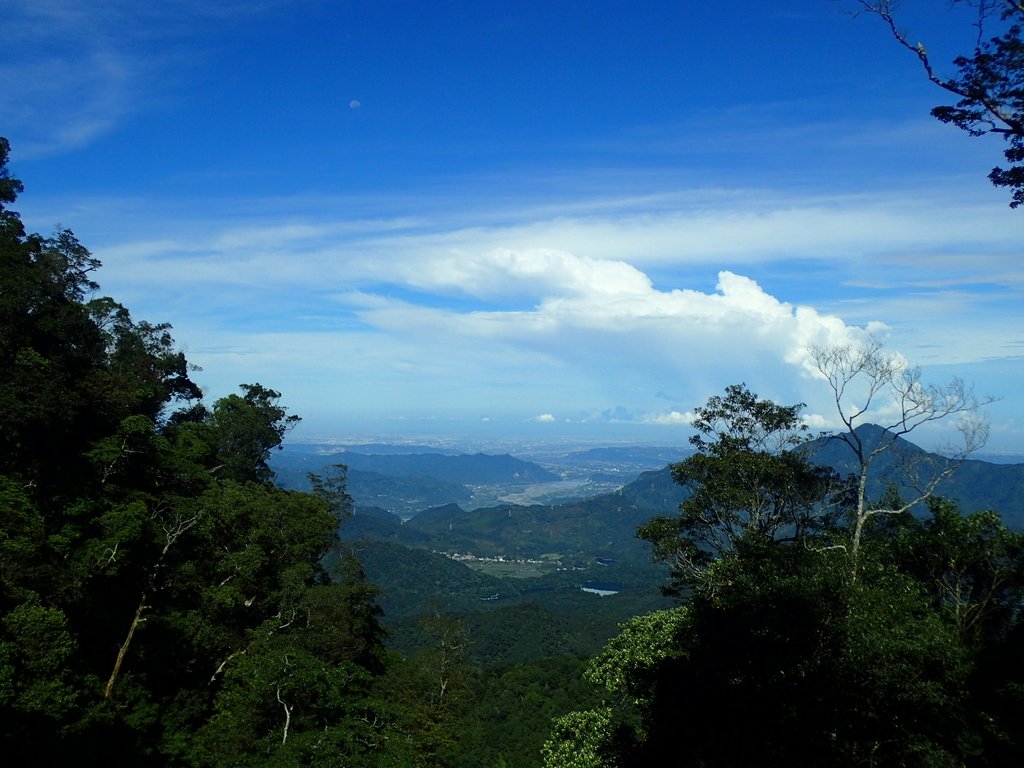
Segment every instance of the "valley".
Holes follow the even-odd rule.
[[[488,631],[510,632],[521,607],[531,606],[547,618],[537,630],[535,652],[518,652],[538,659],[553,635],[572,636],[571,652],[592,653],[630,616],[674,604],[660,593],[667,576],[666,566],[653,563],[649,544],[636,538],[637,527],[657,515],[673,515],[688,492],[674,482],[668,465],[694,453],[688,448],[628,447],[541,450],[534,447],[520,455],[459,454],[449,447],[435,452],[429,446],[361,445],[358,450],[310,444],[288,446],[272,458],[278,485],[308,491],[307,473],[346,463],[354,513],[341,525],[341,539],[357,553],[369,579],[381,589],[379,600],[395,649],[411,649],[424,639],[416,627],[417,617],[440,609],[472,625],[478,616]],[[959,502],[964,513],[995,507],[1012,528],[1024,530],[1024,464],[998,464],[971,459],[939,487],[939,493]],[[900,489],[899,463],[911,455],[919,467],[926,458],[939,472],[947,460],[900,440],[889,462],[873,479],[872,494],[881,494],[889,483]],[[845,447],[826,440],[810,446],[818,461],[844,474],[852,470]],[[581,591],[586,583],[615,584],[618,593],[606,596]],[[478,663],[498,663],[504,654],[487,651],[494,643],[480,643]],[[589,629],[566,634],[564,620]],[[871,425],[862,428],[869,439],[879,438]]]

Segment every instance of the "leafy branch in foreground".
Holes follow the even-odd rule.
[[[945,77],[938,74],[923,42],[913,42],[899,27],[894,14],[898,3],[894,0],[857,0],[862,12],[877,16],[885,23],[895,40],[918,58],[929,81],[959,99],[955,104],[933,108],[931,114],[942,122],[954,125],[974,137],[993,135],[1002,137],[1008,145],[1003,153],[1009,167],[996,167],[989,174],[990,181],[996,186],[1009,188],[1012,195],[1010,206],[1014,208],[1024,204],[1024,68],[1024,42],[1021,37],[1024,20],[1024,4],[1016,0],[953,0],[953,5],[973,6],[976,13],[974,22],[977,32],[975,47],[971,54],[956,57],[953,62],[959,71],[955,76]]]

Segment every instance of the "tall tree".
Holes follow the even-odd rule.
[[[857,577],[860,546],[868,521],[879,515],[900,515],[931,497],[940,482],[953,473],[966,458],[985,444],[989,428],[979,410],[991,400],[976,397],[971,387],[958,378],[942,385],[924,383],[920,369],[910,366],[901,356],[886,352],[881,340],[872,338],[858,344],[811,347],[810,353],[820,373],[831,389],[837,415],[843,427],[833,438],[849,447],[856,462],[855,488],[848,547],[851,575]],[[936,463],[934,455],[903,456],[897,463],[899,478],[904,486],[915,490],[910,499],[892,498],[873,500],[869,497],[869,479],[884,457],[896,455],[902,438],[923,427],[950,419],[954,419],[959,442],[947,446],[942,464]],[[881,435],[858,429],[864,418],[885,418]]]
[[[676,589],[700,584],[710,565],[721,558],[770,543],[795,542],[826,529],[835,513],[834,497],[839,485],[829,470],[813,465],[801,449],[808,439],[807,430],[798,417],[803,404],[783,406],[759,398],[743,385],[730,385],[723,396],[714,396],[696,410],[693,426],[697,433],[689,441],[699,452],[671,468],[675,480],[691,492],[681,504],[678,517],[659,516],[640,527],[637,536],[653,543],[655,558],[670,562]]]
[[[215,438],[217,460],[221,463],[216,470],[223,476],[241,481],[270,482],[274,475],[267,462],[273,450],[279,449],[287,432],[301,420],[298,416],[288,414],[280,404],[281,393],[258,384],[242,385],[243,395],[228,395],[215,404],[209,419]]]
[[[280,393],[255,383],[206,407],[167,325],[138,322],[114,299],[98,296],[94,273],[100,264],[68,230],[49,238],[27,233],[9,207],[23,186],[7,172],[8,143],[0,139],[0,738],[43,762],[68,765],[102,753],[106,762],[135,765],[308,764],[378,764],[393,720],[369,694],[386,667],[375,596],[354,559],[345,556],[335,579],[324,559],[335,547],[340,519],[350,512],[343,467],[314,483],[314,495],[275,488],[267,461],[297,419],[280,404]]]

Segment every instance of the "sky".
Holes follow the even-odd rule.
[[[689,0],[491,1],[193,0],[0,0],[6,40],[0,55],[0,133],[12,142],[11,171],[26,187],[15,206],[31,232],[70,228],[103,264],[96,279],[138,319],[169,323],[211,400],[252,381],[280,390],[288,410],[304,417],[293,440],[461,436],[478,441],[685,444],[692,410],[734,382],[784,405],[803,401],[809,424],[836,425],[832,393],[808,361],[813,344],[854,344],[873,334],[935,384],[963,378],[991,403],[989,452],[1024,453],[1024,214],[985,179],[1003,149],[998,138],[972,138],[929,117],[930,108],[948,102],[876,18],[854,15],[854,0],[780,0],[735,4]],[[911,39],[923,41],[941,74],[973,47],[974,33],[966,10],[909,0],[900,5],[900,24]],[[920,444],[945,442],[949,428],[921,434]]]

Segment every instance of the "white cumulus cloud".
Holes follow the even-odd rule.
[[[690,411],[683,413],[676,411],[654,415],[646,417],[641,420],[645,423],[663,425],[672,425],[687,426],[691,425],[695,417],[694,413]]]

